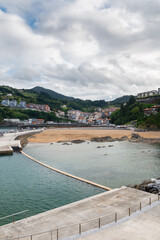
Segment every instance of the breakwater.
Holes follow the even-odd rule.
[[[44,130],[42,129],[38,129],[40,130],[34,130],[19,132],[21,131],[16,131],[8,133],[1,133],[0,138],[0,155],[9,155],[13,154],[13,151],[17,151],[21,150],[24,145],[25,141],[23,141],[24,138],[26,140],[27,137],[36,133],[39,133]],[[22,146],[21,144],[22,142]]]
[[[49,169],[64,175],[79,181],[89,184],[94,186],[105,190],[108,191],[112,190],[112,189],[103,185],[99,184],[96,183],[82,178],[76,176],[63,171],[57,169],[52,167],[37,160],[27,154],[22,151],[20,151],[21,153],[30,159],[39,164]]]

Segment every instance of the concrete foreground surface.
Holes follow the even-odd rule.
[[[55,209],[18,221],[13,224],[10,224],[0,227],[0,240],[4,239],[9,238],[42,232],[73,225],[75,223],[75,230],[73,226],[67,230],[70,235],[75,234],[74,235],[78,234],[79,229],[78,224],[92,219],[96,219],[96,220],[93,224],[90,229],[94,226],[94,224],[98,224],[97,219],[101,217],[111,214],[111,217],[114,218],[114,213],[122,210],[136,204],[139,209],[139,203],[147,199],[147,206],[149,197],[158,198],[157,195],[153,195],[148,193],[126,187],[121,188],[117,189],[94,196],[59,208]],[[159,230],[158,225],[160,228],[160,207],[158,206],[145,213],[140,213],[137,220],[131,217],[128,221],[105,230],[101,230],[101,228],[99,232],[80,238],[88,240],[99,239],[117,239],[122,240],[135,239],[140,240],[145,239],[158,240],[158,238],[133,238],[132,234],[135,233],[136,237],[139,231],[143,236],[146,227],[146,232],[150,230],[153,234]],[[57,239],[56,231],[53,235],[51,239],[51,230],[48,235],[42,236],[33,236],[33,240],[40,240]],[[61,233],[59,230],[59,239],[64,237],[64,228]],[[82,232],[86,230],[88,226],[85,225],[82,230]],[[28,237],[23,239],[27,240],[32,238]],[[159,238],[160,240],[160,233]]]
[[[129,220],[111,227],[111,228],[106,229],[95,233],[92,233],[85,237],[81,237],[77,239],[90,240],[159,240],[160,238],[160,204],[145,212],[133,217]]]

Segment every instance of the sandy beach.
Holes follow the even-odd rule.
[[[137,133],[129,130],[122,130],[94,129],[84,129],[70,128],[72,129],[66,128],[55,128],[53,129],[47,129],[40,133],[30,137],[27,142],[36,143],[46,143],[63,141],[82,140],[91,140],[91,138],[98,138],[102,137],[109,136],[113,138],[120,138],[124,136],[126,136],[131,139],[131,133]],[[147,132],[138,132],[138,133],[141,137],[151,139],[149,138],[156,139],[160,139],[160,131],[149,131]]]

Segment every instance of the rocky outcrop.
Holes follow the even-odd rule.
[[[72,140],[71,143],[80,144],[80,143],[84,143],[85,141],[86,140],[82,140],[78,139],[79,140]]]
[[[132,142],[137,142],[152,143],[160,143],[160,139],[158,138],[144,138],[139,135],[140,134],[132,133],[131,137],[129,141]]]
[[[136,189],[144,191],[155,194],[160,194],[160,179],[151,179],[153,180],[149,180],[145,181],[142,183],[138,185],[134,185],[133,188],[137,188]]]
[[[105,148],[107,146],[97,146],[97,148]]]
[[[122,136],[124,137],[119,138],[119,141],[127,141],[128,139],[128,137],[126,136]]]
[[[104,136],[106,137],[95,137],[91,139],[91,142],[111,142],[115,140],[113,138],[109,136]]]
[[[142,138],[139,134],[133,133],[132,134],[130,140],[132,142],[139,142],[143,140],[143,136]]]
[[[128,139],[128,137],[126,136],[124,136],[120,138],[113,138],[110,136],[107,136],[103,137],[95,137],[91,139],[91,142],[107,142],[122,141],[127,141]]]
[[[61,144],[63,145],[73,145],[71,143],[65,142],[63,143]]]

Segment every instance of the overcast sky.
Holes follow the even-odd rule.
[[[131,0],[0,0],[0,85],[6,85],[13,86],[17,88],[31,88],[35,86],[42,86],[63,94],[84,99],[103,99],[107,100],[114,99],[123,95],[131,94],[135,95],[140,92],[156,89],[160,86],[160,0],[139,0],[135,1]]]

